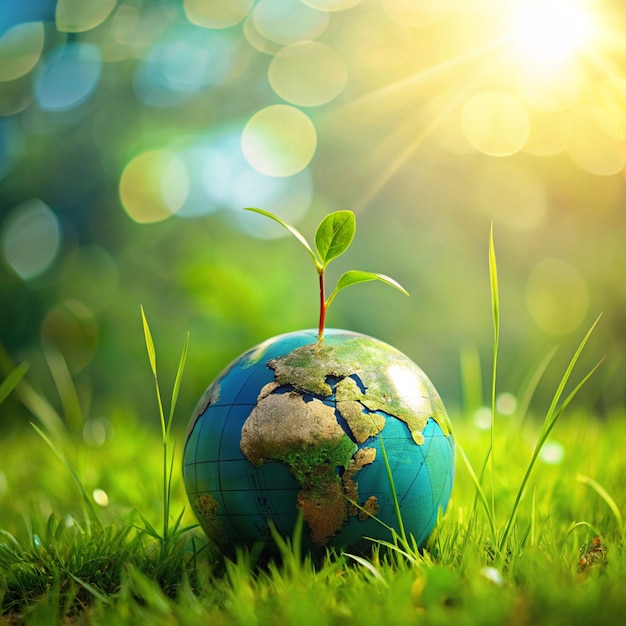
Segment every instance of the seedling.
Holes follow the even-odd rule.
[[[356,219],[354,213],[348,210],[337,211],[329,214],[320,222],[315,235],[315,250],[298,230],[280,218],[267,211],[257,208],[247,208],[245,209],[265,216],[277,222],[291,233],[309,252],[314,262],[319,279],[319,312],[318,339],[323,340],[326,316],[329,307],[338,293],[347,287],[355,284],[377,280],[385,283],[408,295],[407,291],[395,280],[383,274],[357,270],[350,270],[341,275],[334,290],[326,298],[325,281],[325,272],[330,262],[345,252],[352,243],[356,230]]]

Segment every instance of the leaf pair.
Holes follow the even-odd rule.
[[[245,209],[263,215],[277,222],[291,233],[307,250],[313,259],[317,272],[320,277],[320,287],[321,291],[319,337],[322,338],[326,310],[332,302],[339,291],[351,285],[377,280],[385,283],[408,295],[407,291],[395,280],[383,274],[356,270],[347,271],[340,278],[335,288],[328,298],[324,298],[324,273],[330,262],[345,252],[351,244],[354,238],[356,230],[356,219],[353,211],[345,210],[333,212],[326,216],[318,226],[315,236],[315,250],[298,230],[280,218],[264,210],[256,208]]]
[[[274,220],[290,232],[308,251],[313,259],[318,273],[322,274],[330,262],[345,252],[353,240],[356,230],[356,220],[353,212],[345,210],[332,213],[324,218],[317,229],[315,237],[316,252],[302,234],[295,228],[274,214],[259,208],[246,208],[246,210],[254,212]]]

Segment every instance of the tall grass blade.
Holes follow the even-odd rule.
[[[144,334],[145,342],[148,354],[149,360],[155,383],[156,394],[162,430],[163,442],[166,445],[168,429],[165,419],[162,400],[158,378],[156,363],[156,354],[153,339],[143,307],[141,306],[141,312]]]
[[[154,344],[148,322],[142,304],[140,307],[142,319],[144,335],[150,364],[153,375],[156,376],[157,374],[156,363],[156,356]]]
[[[489,248],[489,269],[491,294],[492,312],[494,327],[494,334],[499,337],[500,317],[499,294],[498,285],[497,266],[493,234],[493,222],[490,229]]]
[[[0,403],[1,405],[11,393],[18,385],[29,368],[29,364],[25,362],[14,368],[0,384]]]
[[[91,499],[87,493],[77,472],[66,456],[53,442],[38,426],[31,422],[31,425],[52,451],[69,473],[75,484],[81,497],[86,514],[87,533],[91,533],[91,523],[95,524],[98,528],[103,528]]]
[[[491,533],[492,539],[495,544],[496,538],[496,527],[492,509],[491,509],[486,495],[480,481],[475,472],[465,452],[458,441],[455,441],[455,446],[466,466],[472,480],[476,488],[476,496],[483,506],[487,519]],[[470,529],[468,527],[468,535]]]
[[[549,365],[558,349],[556,346],[549,350],[529,372],[523,381],[517,394],[518,402],[517,414],[519,415],[520,421],[523,424],[527,415],[530,404],[538,386]]]
[[[499,544],[500,552],[504,549],[516,517],[519,506],[528,481],[540,452],[548,437],[559,418],[582,387],[598,368],[602,361],[595,365],[577,385],[557,409],[564,389],[569,380],[580,355],[592,333],[599,321],[600,315],[592,325],[580,343],[562,377],[552,400],[544,421],[540,434],[530,461],[522,480],[510,513],[507,519]]]
[[[494,444],[495,438],[496,398],[498,357],[499,345],[500,319],[499,290],[497,272],[497,264],[493,236],[493,222],[490,229],[489,246],[489,270],[494,338],[493,349],[493,361],[491,395],[491,414],[490,437],[490,448],[489,452],[490,456],[491,482],[491,500],[492,516],[495,520],[495,490],[494,481],[495,473]]]
[[[353,560],[359,564],[372,574],[372,576],[386,587],[389,587],[388,583],[383,577],[379,569],[375,567],[373,563],[366,559],[358,555],[347,553],[342,553],[347,557]]]
[[[67,435],[63,421],[57,412],[50,403],[24,380],[24,374],[20,368],[28,367],[24,364],[17,367],[1,341],[0,343],[0,369],[9,373],[3,384],[4,389],[9,393],[13,390],[20,401],[56,440],[61,441],[66,439]],[[14,373],[17,368],[18,373]]]
[[[170,540],[176,535],[176,526],[174,532],[170,533],[169,519],[170,515],[172,481],[174,470],[175,451],[169,452],[171,430],[175,409],[177,403],[189,345],[189,333],[188,331],[179,362],[172,393],[168,416],[166,421],[156,366],[156,352],[150,328],[142,305],[141,312],[145,341],[151,368],[154,377],[157,400],[162,431],[163,463],[162,491],[163,497],[163,514],[162,545],[163,555],[167,555]]]
[[[624,532],[624,524],[620,510],[615,501],[610,495],[599,483],[589,476],[578,474],[577,479],[578,481],[591,487],[605,502],[611,511],[616,520],[620,535],[623,536]]]
[[[407,538],[401,513],[398,498],[388,457],[382,436],[380,436],[381,451],[383,456],[386,471],[393,499],[395,512],[402,541],[407,546]]]
[[[188,351],[190,333],[187,332],[185,343],[181,354],[173,388],[170,408],[167,426],[167,433],[169,435],[175,409],[177,402],[184,369]]]
[[[77,390],[71,375],[66,361],[62,353],[52,345],[49,344],[44,347],[44,355],[50,371],[56,386],[59,397],[62,406],[66,424],[70,432],[75,433],[80,433],[83,426],[83,414]]]

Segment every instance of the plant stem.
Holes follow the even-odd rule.
[[[318,340],[323,340],[324,326],[325,328],[326,309],[327,307],[325,298],[324,269],[318,270],[319,278],[320,304],[319,320],[318,331]]]

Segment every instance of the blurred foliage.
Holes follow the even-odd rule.
[[[0,6],[0,308],[1,374],[6,377],[15,363],[30,362],[28,381],[54,399],[60,367],[68,366],[83,414],[99,420],[120,411],[153,418],[149,368],[141,331],[140,304],[149,315],[160,355],[179,355],[187,329],[192,336],[180,403],[186,415],[211,379],[240,353],[269,336],[317,324],[317,283],[306,254],[277,228],[240,209],[256,205],[291,221],[308,236],[329,210],[352,209],[357,213],[358,231],[349,259],[337,261],[337,274],[353,265],[397,277],[413,296],[408,299],[372,283],[338,298],[327,324],[364,332],[399,347],[428,373],[448,405],[477,410],[483,399],[463,397],[459,354],[475,354],[488,372],[492,342],[487,258],[489,225],[494,223],[502,313],[500,389],[516,394],[527,372],[553,344],[563,346],[545,377],[554,379],[597,314],[605,314],[583,358],[586,369],[606,354],[606,362],[584,391],[582,401],[602,412],[626,403],[626,246],[626,143],[625,8],[619,0],[533,2],[356,0],[184,0],[8,0]],[[3,427],[20,417],[16,396],[3,404]],[[173,380],[176,357],[160,359],[165,380]]]

